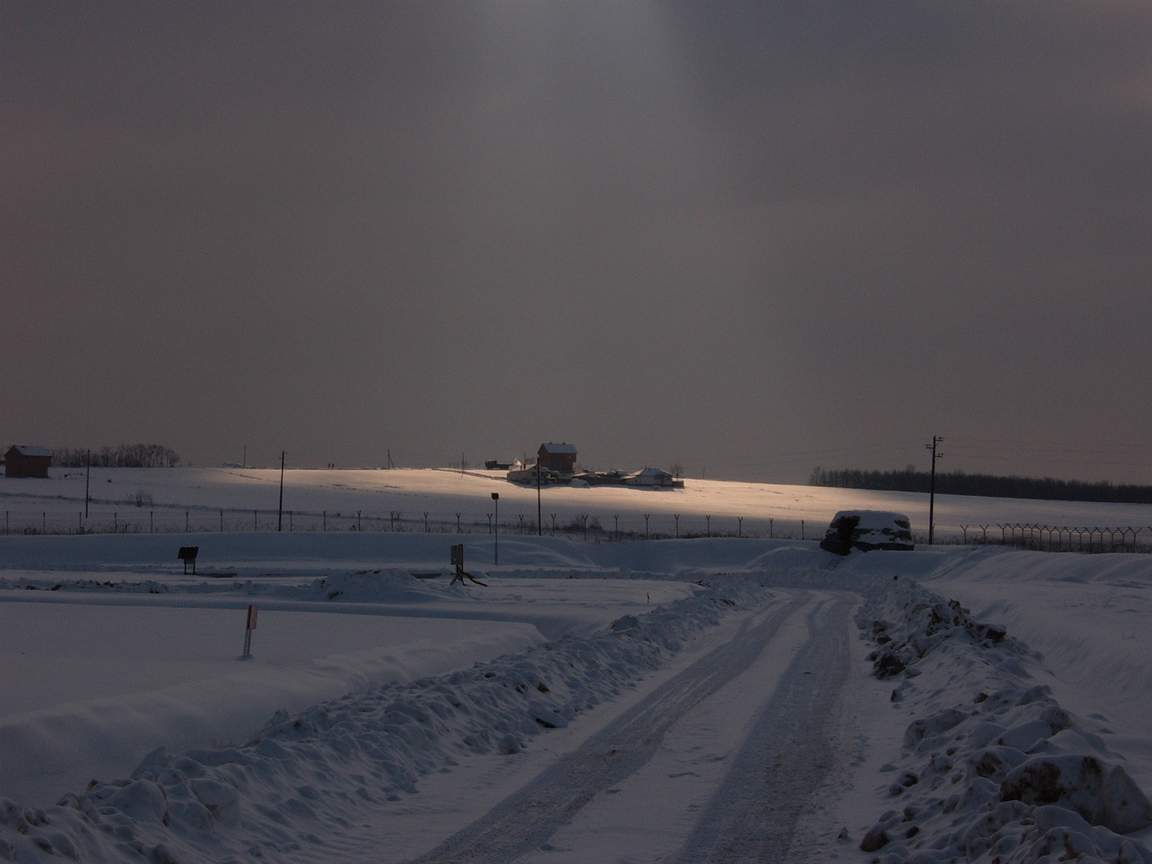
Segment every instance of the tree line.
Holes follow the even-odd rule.
[[[95,448],[90,451],[84,448],[60,448],[52,450],[52,464],[64,467],[82,467],[88,465],[88,454],[91,453],[91,464],[96,467],[130,467],[135,468],[174,467],[180,463],[180,456],[172,449],[163,445],[138,443]]]
[[[1113,503],[1152,503],[1152,486],[1128,484],[1115,484],[1105,481],[1095,482],[974,473],[958,471],[936,474],[936,493],[946,494]],[[925,493],[929,491],[930,473],[908,466],[903,469],[875,470],[850,468],[828,469],[817,466],[809,476],[809,484],[817,486]]]

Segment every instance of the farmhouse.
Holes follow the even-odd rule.
[[[556,443],[551,441],[541,444],[537,454],[539,463],[542,468],[549,469],[565,475],[572,475],[575,471],[575,465],[577,450],[573,445],[564,442]]]
[[[51,459],[51,452],[46,448],[23,445],[14,445],[5,453],[5,473],[8,478],[47,478]]]

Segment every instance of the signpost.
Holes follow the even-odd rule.
[[[242,659],[251,659],[251,648],[252,632],[256,629],[257,625],[258,611],[256,605],[248,605],[247,611]]]

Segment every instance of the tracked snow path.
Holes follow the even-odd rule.
[[[710,801],[677,859],[682,864],[765,862],[786,860],[796,823],[831,764],[831,734],[838,714],[837,705],[850,672],[848,639],[850,600],[841,599],[815,609],[810,616],[810,639],[799,652],[755,722],[724,781]]]
[[[641,770],[656,753],[669,729],[697,706],[724,687],[753,664],[782,625],[809,600],[801,597],[774,609],[745,625],[731,641],[717,648],[656,689],[650,695],[475,822],[414,861],[414,864],[464,864],[505,864],[545,844],[554,833],[597,796]]]

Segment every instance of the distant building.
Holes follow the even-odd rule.
[[[508,470],[512,467],[511,463],[498,460],[486,460],[484,464],[486,470]]]
[[[5,473],[8,478],[48,478],[48,469],[51,463],[51,452],[46,448],[23,445],[14,445],[5,453]]]
[[[683,486],[683,481],[678,481],[668,472],[658,468],[646,467],[641,470],[625,476],[623,479],[624,485],[652,487],[678,488]]]
[[[556,443],[551,441],[541,444],[537,454],[539,463],[542,467],[563,474],[572,475],[575,471],[575,466],[577,451],[573,445],[564,442]]]

